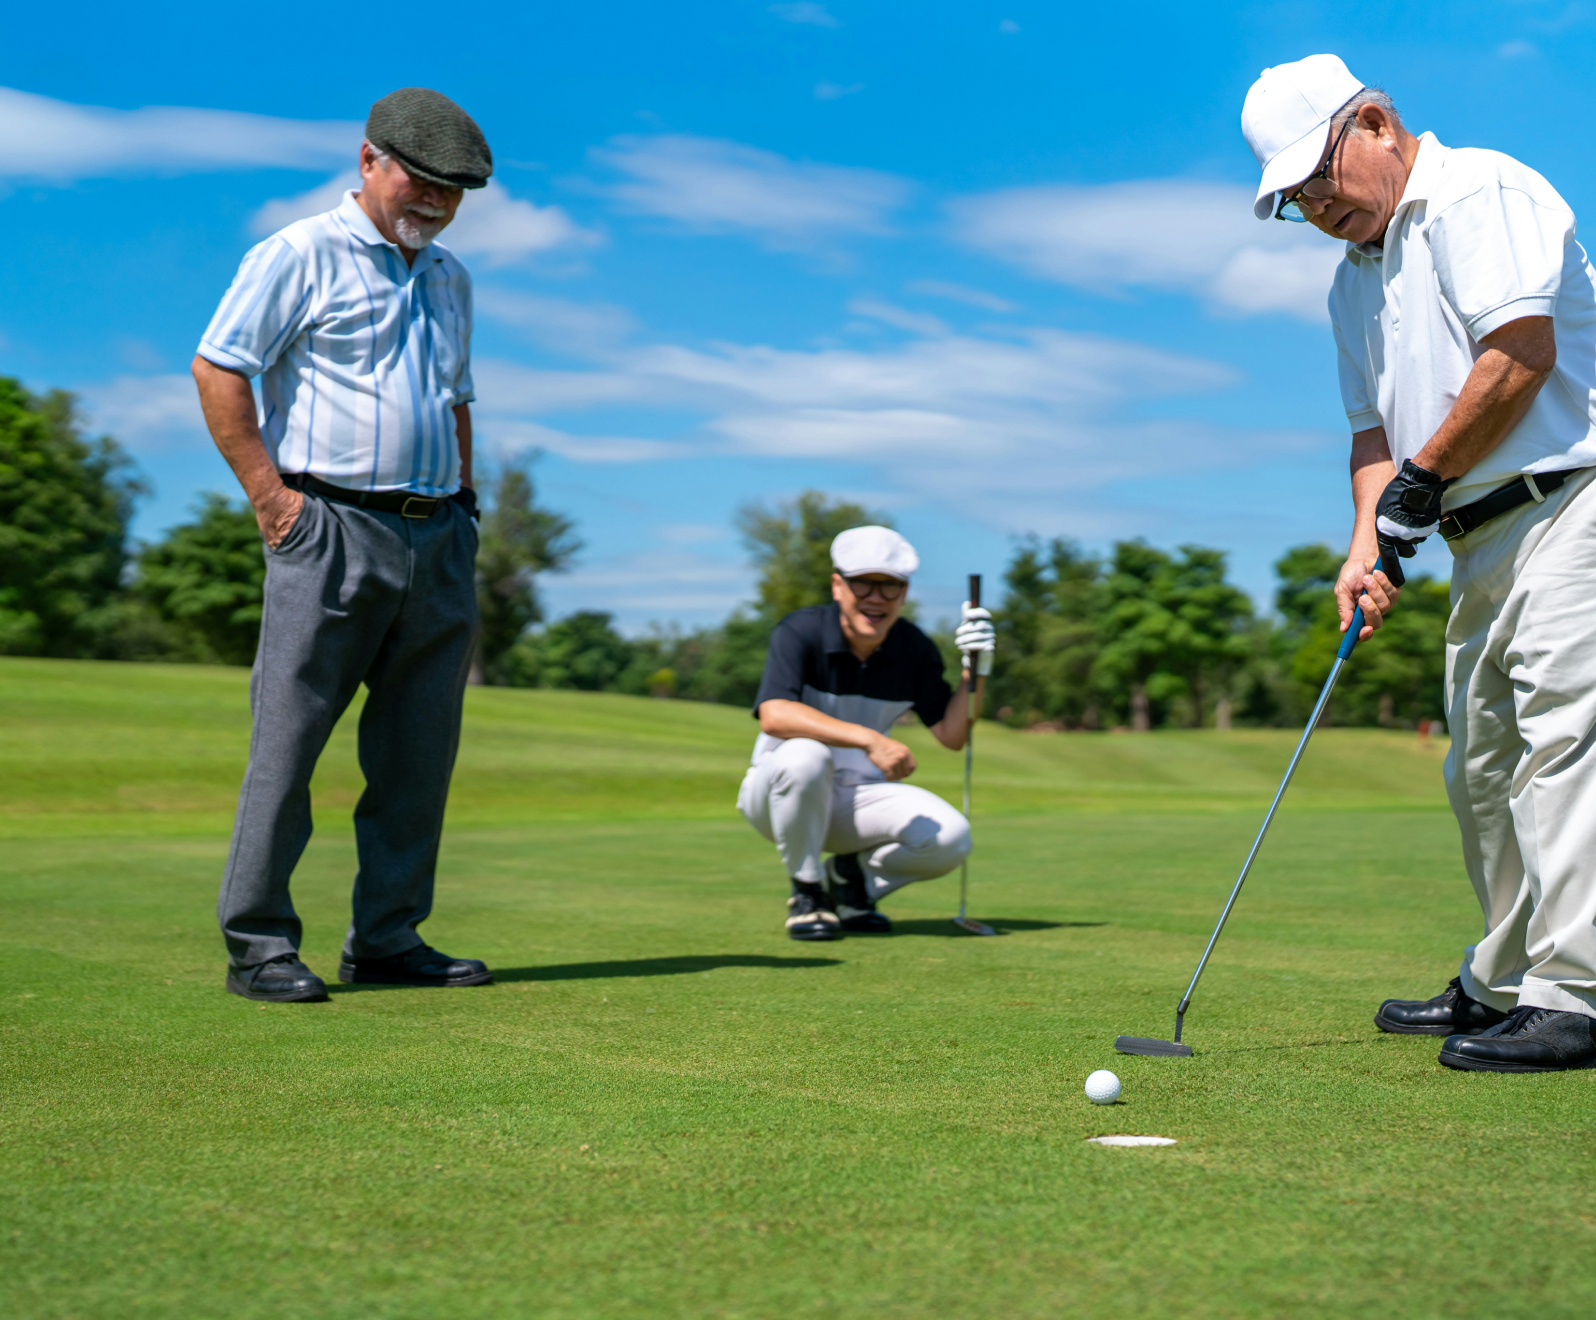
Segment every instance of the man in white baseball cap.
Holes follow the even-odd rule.
[[[791,884],[786,930],[795,940],[832,940],[846,933],[890,934],[892,922],[876,908],[880,899],[908,883],[939,877],[955,869],[971,850],[969,826],[961,813],[937,795],[902,782],[917,769],[911,749],[888,734],[896,719],[912,710],[945,748],[961,750],[968,734],[968,672],[956,692],[948,685],[937,645],[901,614],[919,557],[906,539],[887,527],[869,526],[843,531],[832,544],[831,604],[806,607],[787,615],[774,629],[753,711],[761,729],[738,799],[738,809],[763,836],[775,843]],[[996,639],[989,612],[965,604],[955,642],[961,651],[979,653],[978,672],[989,673]]]
[[[1385,1032],[1446,1036],[1439,1062],[1463,1070],[1524,1072],[1596,1067],[1596,608],[1596,274],[1576,238],[1573,211],[1542,176],[1501,152],[1443,147],[1433,134],[1411,135],[1385,92],[1362,85],[1336,56],[1317,55],[1264,71],[1245,99],[1242,128],[1263,169],[1255,215],[1310,224],[1347,245],[1329,300],[1349,429],[1355,519],[1349,556],[1335,587],[1344,628],[1360,604],[1372,634],[1397,601],[1403,557],[1438,530],[1453,552],[1446,688],[1452,745],[1444,771],[1469,874],[1484,913],[1484,931],[1444,993],[1428,1000],[1384,1002],[1374,1021]]]

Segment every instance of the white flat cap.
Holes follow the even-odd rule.
[[[1302,181],[1317,168],[1328,141],[1329,124],[1336,111],[1365,87],[1337,55],[1316,54],[1294,62],[1265,69],[1247,93],[1241,117],[1242,130],[1263,171],[1254,209],[1256,218],[1269,219],[1275,210],[1275,194]]]
[[[880,526],[864,526],[850,529],[839,534],[831,545],[832,562],[836,571],[847,578],[873,573],[885,574],[907,581],[919,566],[919,558],[911,544],[901,535],[892,529]]]

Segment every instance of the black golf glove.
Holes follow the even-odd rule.
[[[1443,492],[1453,483],[1407,459],[1382,493],[1377,506],[1376,533],[1384,570],[1394,586],[1401,586],[1404,578],[1397,559],[1413,557],[1419,544],[1439,528]]]

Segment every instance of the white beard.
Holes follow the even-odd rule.
[[[407,215],[401,215],[394,223],[394,231],[403,245],[418,253],[445,230],[441,225],[420,225]]]
[[[444,227],[443,221],[422,225],[409,212],[405,212],[394,221],[394,229],[399,242],[407,248],[418,251],[427,248]]]

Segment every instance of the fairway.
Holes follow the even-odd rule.
[[[1115,1034],[1169,1035],[1174,1007],[1290,752],[1290,730],[1043,736],[980,728],[971,910],[1003,933],[984,941],[955,932],[956,875],[889,899],[897,936],[801,946],[782,937],[784,881],[773,853],[732,807],[755,727],[745,711],[679,702],[509,689],[472,689],[429,942],[493,966],[495,985],[456,991],[336,987],[328,1004],[260,1006],[226,994],[213,907],[249,731],[244,670],[0,659],[0,1041],[0,1290],[15,1317],[1056,1317],[1087,1305],[1118,1316],[1589,1316],[1595,1307],[1596,1074],[1508,1076],[1442,1070],[1435,1039],[1380,1036],[1369,1019],[1382,997],[1439,992],[1479,923],[1439,778],[1443,746],[1395,732],[1329,729],[1317,735],[1186,1022],[1192,1060],[1115,1056]],[[347,716],[318,772],[316,834],[295,884],[311,967],[334,975],[355,864],[349,815],[360,786]],[[960,760],[914,729],[921,783],[956,800]],[[1094,1108],[1081,1085],[1100,1066],[1124,1079],[1121,1104]],[[1105,1132],[1169,1135],[1172,1147],[1106,1150],[1085,1140]]]

